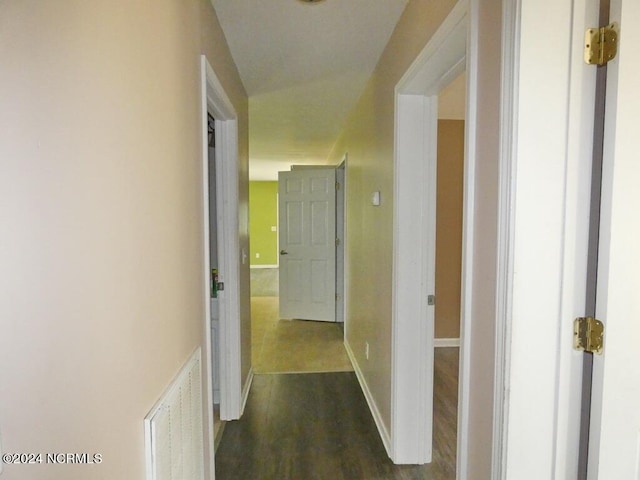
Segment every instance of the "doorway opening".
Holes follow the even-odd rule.
[[[464,72],[438,92],[436,200],[435,265],[434,346],[433,414],[433,460],[448,465],[452,469],[451,474],[455,474],[458,406],[461,310],[462,247],[465,125],[466,97],[466,76]]]
[[[251,381],[251,374],[243,386],[241,379],[240,318],[240,267],[238,219],[238,152],[237,115],[221,84],[206,57],[201,55],[202,177],[203,253],[203,287],[204,315],[203,324],[205,344],[204,375],[204,395],[207,406],[204,417],[209,435],[206,440],[210,465],[214,465],[214,418],[215,400],[219,400],[219,414],[222,421],[238,419],[242,412]],[[210,143],[215,144],[215,151],[210,156]],[[217,312],[217,326],[211,321]],[[213,269],[217,269],[215,286]],[[210,130],[210,116],[214,119]],[[215,224],[215,232],[210,228]],[[214,352],[216,343],[219,348]]]
[[[466,477],[460,467],[465,464],[466,419],[468,407],[468,368],[466,364],[469,339],[464,337],[470,321],[468,317],[470,298],[472,246],[474,152],[473,133],[475,129],[475,120],[472,114],[475,97],[475,69],[467,64],[467,38],[469,27],[468,3],[463,1],[458,3],[396,86],[396,133],[394,260],[392,388],[392,423],[388,443],[388,451],[395,463],[421,464],[433,461],[434,361],[434,348],[437,344],[459,346],[458,377],[457,463],[459,476]],[[466,92],[465,125],[456,127],[463,130],[464,165],[462,169],[461,201],[460,242],[456,253],[461,260],[458,276],[460,284],[448,290],[460,295],[458,302],[460,323],[453,322],[460,327],[459,340],[455,339],[455,330],[436,341],[435,311],[438,300],[436,281],[437,257],[436,251],[438,136],[438,115],[439,95],[465,71],[469,74],[461,81]]]
[[[208,175],[208,193],[209,213],[208,217],[209,235],[209,268],[211,273],[210,278],[210,321],[211,355],[212,400],[213,406],[213,428],[214,442],[218,444],[224,425],[221,420],[220,413],[220,324],[218,290],[220,285],[218,277],[219,266],[218,257],[218,233],[220,229],[218,225],[218,210],[216,188],[215,118],[207,111]]]
[[[314,165],[293,165],[290,171],[279,173],[280,181],[250,181],[250,206],[252,302],[252,359],[255,373],[300,373],[353,371],[351,363],[344,348],[344,330],[342,326],[344,290],[344,244],[344,187],[346,176],[343,162],[342,166]],[[304,224],[303,219],[312,220],[309,225]]]

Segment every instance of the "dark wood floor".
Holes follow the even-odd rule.
[[[436,353],[436,366],[434,376],[434,446],[433,463],[421,466],[397,466],[389,460],[354,373],[333,373],[258,375],[254,378],[245,413],[240,421],[227,423],[222,440],[216,454],[216,480],[223,480],[379,480],[386,479],[411,480],[416,479],[453,480],[455,476],[458,348],[437,348]]]

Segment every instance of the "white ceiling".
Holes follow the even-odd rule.
[[[312,5],[297,0],[211,0],[219,19],[249,98],[249,118],[250,179],[255,180],[275,180],[278,170],[288,170],[291,164],[324,164],[349,113],[361,94],[408,0],[327,0]]]

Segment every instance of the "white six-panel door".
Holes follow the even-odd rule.
[[[280,281],[280,318],[335,321],[336,272],[335,257],[335,169],[323,169],[304,169],[287,172],[279,172],[279,225],[280,265],[279,269]]]

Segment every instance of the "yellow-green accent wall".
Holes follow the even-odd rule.
[[[272,227],[277,227],[277,205],[278,181],[252,181],[249,188],[250,216],[250,263],[252,266],[257,265],[275,265],[278,263],[277,252],[277,230],[272,230]]]

